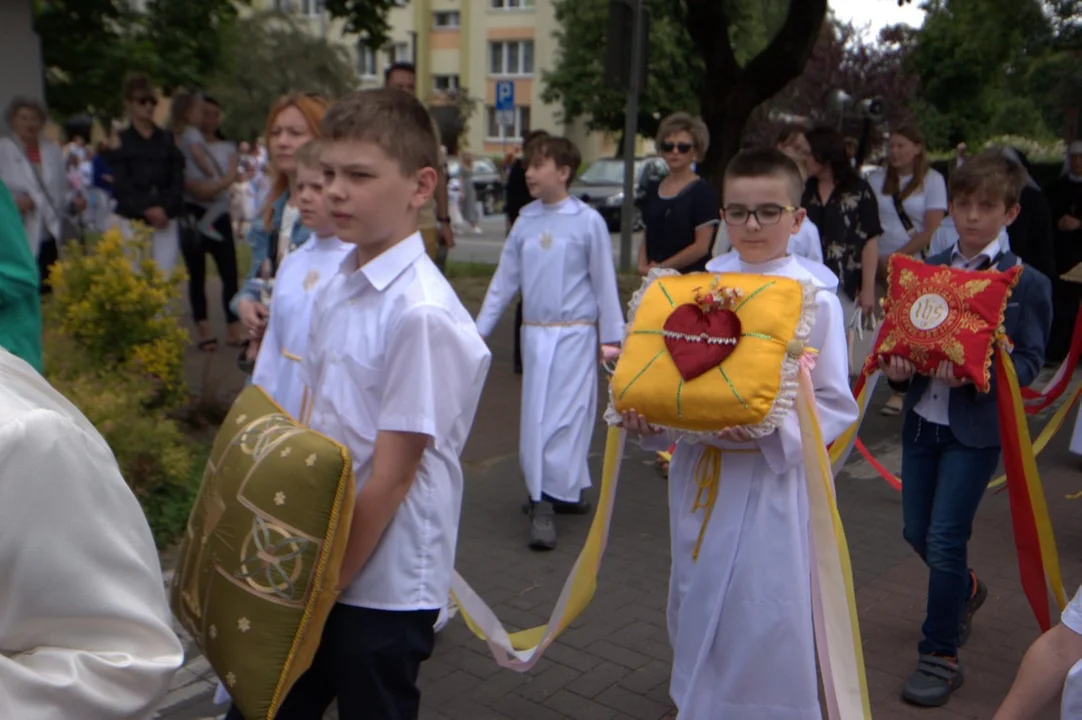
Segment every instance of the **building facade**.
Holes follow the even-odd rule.
[[[0,66],[5,68],[0,75],[0,111],[7,108],[12,99],[17,96],[25,96],[44,101],[44,80],[40,40],[33,27],[32,0],[7,0],[0,3]],[[0,135],[8,131],[6,123],[0,123]]]
[[[474,101],[474,110],[460,139],[451,152],[467,150],[485,155],[502,155],[515,149],[529,130],[542,129],[568,136],[578,144],[586,160],[614,152],[612,140],[599,133],[588,133],[581,122],[566,124],[560,121],[560,106],[542,101],[542,70],[553,67],[559,47],[553,35],[556,25],[552,0],[397,0],[389,15],[389,42],[381,48],[369,47],[361,37],[344,32],[344,22],[331,20],[322,8],[322,0],[263,0],[264,8],[293,13],[305,19],[311,31],[348,47],[354,61],[362,88],[381,85],[384,69],[394,62],[407,61],[417,65],[418,96],[431,107],[454,103],[456,93],[464,93]],[[515,107],[512,126],[500,125],[494,96],[497,81],[510,79],[515,85]]]

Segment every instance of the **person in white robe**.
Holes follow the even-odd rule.
[[[726,438],[695,442],[678,440],[669,470],[669,499],[672,564],[666,623],[674,654],[670,690],[680,720],[715,720],[719,718],[754,718],[758,720],[821,720],[812,607],[812,567],[809,543],[809,505],[798,417],[794,408],[774,432],[757,441],[723,432]],[[845,321],[834,281],[825,281],[808,268],[809,260],[788,255],[785,235],[803,221],[803,210],[795,210],[795,218],[783,211],[789,194],[800,194],[799,173],[777,150],[748,150],[734,158],[725,178],[726,216],[745,213],[740,235],[757,234],[743,259],[740,236],[734,233],[734,251],[713,259],[706,267],[710,273],[743,273],[789,277],[817,287],[815,315],[808,344],[818,352],[811,376],[823,440],[829,444],[857,420],[858,408],[849,386]],[[695,472],[707,445],[722,450],[716,497],[709,512],[700,502],[701,488]],[[671,432],[642,436],[642,448],[655,451],[674,440]],[[771,205],[782,218],[748,228],[751,207],[762,213]],[[740,183],[747,178],[779,180],[771,195],[762,193],[763,182]],[[751,193],[738,196],[740,186]]]
[[[142,509],[121,475],[111,449],[89,421],[28,364],[0,348],[0,718],[14,720],[130,720],[150,717],[183,660],[183,647],[173,631],[157,551]]]
[[[317,294],[337,271],[352,247],[332,235],[323,237],[313,232],[311,239],[284,259],[275,280],[272,307],[265,336],[259,350],[253,375],[253,383],[262,388],[292,418],[300,420],[302,400],[305,387],[301,366],[306,351],[312,310]]]
[[[520,461],[531,503],[531,548],[550,549],[557,543],[553,512],[581,513],[589,510],[582,500],[582,491],[592,485],[587,460],[597,413],[599,343],[612,346],[622,342],[624,326],[608,229],[600,215],[577,198],[567,196],[566,181],[577,166],[570,155],[578,156],[578,150],[565,138],[548,138],[539,143],[526,175],[536,200],[524,207],[511,231],[476,322],[481,336],[490,335],[506,307],[521,289],[524,310],[522,331],[523,377],[520,434]]]

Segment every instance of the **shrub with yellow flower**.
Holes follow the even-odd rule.
[[[52,297],[46,301],[45,372],[51,383],[85,414],[107,441],[116,456],[121,472],[140,500],[159,543],[168,543],[182,527],[199,481],[192,475],[198,468],[191,441],[173,415],[188,401],[184,380],[184,357],[189,335],[179,320],[181,269],[167,277],[149,256],[149,231],[143,229],[126,239],[117,229],[107,232],[85,249],[73,246],[51,270]]]

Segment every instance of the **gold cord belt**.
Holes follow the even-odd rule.
[[[722,453],[738,453],[742,454],[759,453],[759,449],[722,449],[712,446],[706,446],[696,465],[694,477],[699,490],[692,508],[692,514],[701,509],[705,511],[703,521],[697,541],[692,554],[693,560],[697,561],[701,547],[717,498],[718,488],[722,466]]]
[[[286,349],[281,349],[281,355],[287,359],[296,362],[301,362],[302,358],[285,350]]]

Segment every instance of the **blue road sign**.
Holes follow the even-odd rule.
[[[497,82],[495,86],[496,104],[495,109],[498,111],[510,111],[514,110],[515,104],[515,89],[514,82],[510,80],[503,80]]]

